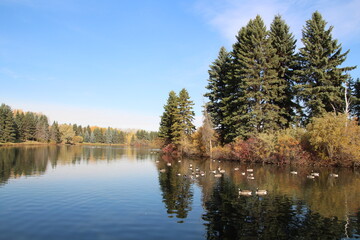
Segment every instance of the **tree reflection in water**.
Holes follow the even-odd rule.
[[[170,157],[164,156],[162,160],[158,165],[158,169],[165,169],[165,172],[159,174],[159,182],[163,197],[163,201],[165,204],[169,218],[175,216],[180,219],[179,223],[183,222],[183,219],[186,219],[189,211],[191,211],[191,207],[193,199],[193,195],[192,182],[190,176],[186,175],[184,171],[184,164],[180,164],[176,161]],[[167,163],[171,163],[171,166],[167,166]]]
[[[67,145],[59,146],[33,146],[11,147],[0,147],[0,185],[6,183],[11,178],[17,178],[21,176],[39,175],[44,174],[49,164],[49,162],[54,169],[59,163],[60,165],[75,164],[84,161],[90,163],[104,160],[109,161],[118,160],[124,158],[136,161],[140,161],[144,159],[154,159],[156,155],[149,155],[149,149],[123,147],[101,146],[71,146]]]
[[[310,167],[297,167],[298,175],[289,174],[293,167],[280,167],[269,165],[253,165],[255,180],[250,181],[240,173],[246,171],[247,165],[242,165],[236,162],[223,162],[195,159],[184,159],[180,161],[164,156],[160,158],[149,149],[118,147],[96,146],[35,146],[33,147],[0,147],[0,186],[7,183],[8,179],[24,176],[44,174],[47,168],[62,165],[71,165],[81,163],[89,164],[101,161],[117,161],[123,159],[127,161],[143,161],[154,162],[160,160],[156,165],[159,176],[153,180],[159,182],[163,200],[168,216],[177,218],[179,223],[184,222],[193,208],[203,212],[202,218],[206,229],[206,238],[211,239],[323,239],[360,238],[360,172],[349,169],[336,169],[330,168],[314,169]],[[265,196],[255,196],[247,197],[238,195],[238,188],[253,190],[257,187],[268,190],[269,194]],[[200,189],[202,206],[194,206],[194,189]],[[225,170],[224,177],[215,179],[212,172],[219,168]],[[312,169],[320,172],[320,177],[311,180],[306,177]],[[339,178],[329,177],[332,172],[339,173]],[[205,176],[196,177],[200,171],[204,172]],[[159,169],[165,169],[164,173],[160,173]],[[235,167],[240,169],[235,171]]]
[[[300,200],[294,200],[284,195],[268,195],[263,197],[257,196],[246,197],[237,195],[237,188],[229,178],[222,178],[214,185],[212,197],[205,204],[205,213],[202,218],[207,222],[205,225],[207,229],[207,239],[338,239],[348,237],[359,237],[359,219],[360,212],[355,216],[349,219],[349,224],[346,230],[346,222],[335,217],[331,218],[323,217],[319,214],[312,211]]]

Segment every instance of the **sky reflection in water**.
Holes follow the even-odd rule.
[[[281,167],[269,165],[262,166],[258,165],[248,166],[232,162],[223,162],[195,159],[184,159],[180,162],[176,159],[163,157],[149,149],[124,148],[120,147],[70,146],[39,147],[0,148],[0,239],[170,239],[271,239],[275,238],[282,239],[337,239],[349,237],[360,238],[360,174],[349,169],[313,168],[296,168],[298,175],[291,175],[289,166]],[[268,196],[238,196],[238,188],[254,190],[258,187],[269,190]],[[250,167],[254,169],[255,180],[249,180],[240,173]],[[210,171],[219,168],[226,170],[223,178],[215,178]],[[313,180],[305,178],[312,170],[320,172],[320,177]],[[204,177],[190,177],[197,169],[206,173]],[[328,177],[331,172],[339,173],[339,178]],[[159,169],[165,169],[165,173],[160,173]],[[235,171],[234,167],[239,167],[240,171]],[[188,169],[191,163],[194,169]]]

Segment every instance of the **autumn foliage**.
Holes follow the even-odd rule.
[[[313,118],[312,122],[307,127],[306,140],[310,147],[309,151],[313,153],[316,157],[316,162],[333,165],[359,165],[360,161],[360,128],[356,121],[349,119],[346,114],[342,114],[336,115],[332,113],[329,113],[319,118]]]

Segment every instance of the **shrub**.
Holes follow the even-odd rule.
[[[310,157],[309,153],[305,151],[301,143],[301,140],[305,132],[301,129],[286,129],[281,131],[277,132],[275,149],[275,158],[278,163],[287,163],[296,162],[301,163],[309,161]]]
[[[162,148],[162,152],[166,154],[176,154],[177,152],[176,146],[174,144],[170,143],[171,144],[168,144]]]
[[[253,137],[246,140],[240,139],[236,139],[234,143],[232,143],[232,155],[234,159],[243,161],[252,162],[257,162],[261,160],[260,154],[259,154],[261,150],[260,150],[262,143],[260,142],[262,141],[257,138]]]
[[[231,146],[230,145],[226,145],[224,146],[218,146],[214,147],[212,151],[212,155],[214,159],[224,159],[228,160],[233,159]]]
[[[83,141],[83,137],[81,136],[74,136],[72,139],[73,142],[76,143],[82,143]]]
[[[301,138],[304,133],[296,129],[287,129],[274,132],[270,132],[257,134],[255,137],[252,137],[247,140],[237,139],[232,145],[232,155],[233,159],[244,161],[253,162],[262,162],[284,164],[284,163],[297,162],[301,163],[309,160],[309,155],[303,148],[301,144]]]
[[[347,115],[343,114],[336,115],[332,113],[328,113],[321,117],[312,119],[312,122],[307,127],[308,132],[307,137],[312,152],[317,156],[320,163],[332,164],[333,165],[343,165],[360,164],[360,128],[355,121],[347,118]]]

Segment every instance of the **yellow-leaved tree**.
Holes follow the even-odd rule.
[[[327,113],[321,117],[313,118],[311,123],[307,127],[308,132],[307,133],[308,140],[312,150],[321,162],[322,163],[337,165],[356,165],[360,163],[360,128],[356,121],[352,119],[348,119],[347,114],[341,114]]]

